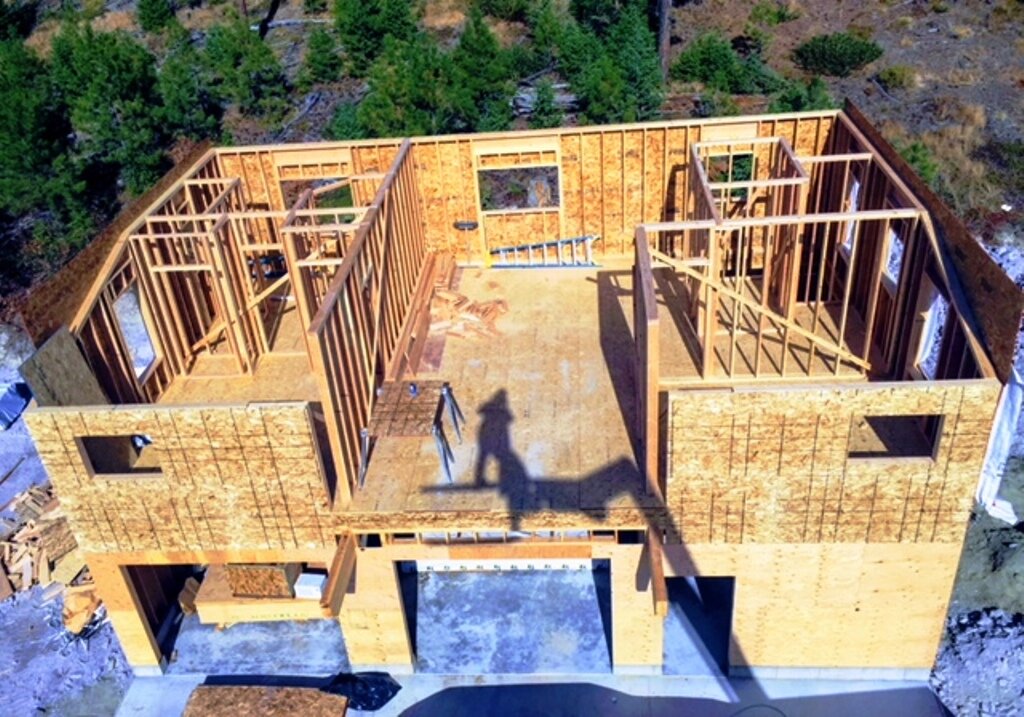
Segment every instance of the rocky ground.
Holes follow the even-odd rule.
[[[64,630],[62,617],[63,601],[60,589],[46,589],[38,586],[29,591],[20,592],[0,604],[0,682],[4,696],[3,713],[14,716],[44,714],[62,717],[81,717],[114,714],[131,679],[131,672],[112,627],[101,610],[94,616],[93,621],[79,636]]]

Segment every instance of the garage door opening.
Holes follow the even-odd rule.
[[[701,676],[726,676],[729,669],[729,649],[735,588],[735,577],[706,577],[689,576],[666,579],[670,604],[665,623],[664,642],[664,673],[670,675]]]
[[[414,604],[403,589],[407,612],[415,604],[415,619],[409,619],[418,672],[441,674],[605,674],[611,672],[610,615],[610,582],[608,561],[546,560],[534,561],[489,561],[485,569],[474,561],[421,561],[417,566]]]

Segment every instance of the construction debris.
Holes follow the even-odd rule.
[[[91,584],[64,588],[64,605],[62,613],[63,624],[68,631],[76,635],[81,634],[86,627],[92,622],[95,615],[101,604],[99,597],[95,594],[95,586]]]
[[[477,336],[488,338],[502,335],[495,324],[498,318],[508,312],[508,303],[503,299],[495,299],[481,302],[473,301],[466,296],[450,289],[436,288],[431,306],[431,315],[430,334],[444,333],[450,336],[466,338]]]
[[[200,584],[194,577],[187,578],[183,587],[178,596],[178,602],[184,615],[191,615],[197,613],[195,602],[199,590]]]
[[[62,617],[64,606],[63,587],[53,582],[48,588],[35,587],[18,592],[0,604],[0,673],[3,677],[1,714],[10,715],[113,715],[131,679],[131,673],[117,638],[103,608],[94,611],[89,623],[77,635],[65,629]]]
[[[37,584],[45,587],[58,578],[65,584],[71,584],[81,575],[85,566],[81,555],[77,550],[77,544],[51,486],[46,484],[42,486],[33,486],[18,495],[0,511],[14,517],[0,519],[0,600],[5,598],[15,591],[24,591]]]

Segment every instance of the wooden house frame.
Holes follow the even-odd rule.
[[[409,668],[415,663],[395,572],[399,560],[609,560],[612,573],[612,660],[616,671],[659,671],[668,577],[734,575],[738,586],[729,661],[734,671],[887,668],[895,677],[930,668],[1011,351],[1004,325],[1018,326],[1023,300],[964,240],[965,233],[851,105],[834,111],[479,135],[201,149],[137,206],[75,294],[82,300],[58,316],[44,286],[22,313],[39,345],[64,324],[75,340],[55,372],[72,372],[109,400],[101,406],[72,390],[29,413],[29,424],[132,665],[142,671],[166,664],[159,624],[174,612],[175,565],[301,564],[322,566],[328,577],[318,606],[245,599],[207,606],[208,615],[237,613],[239,619],[339,619],[353,664]],[[482,508],[457,493],[393,503],[400,490],[435,490],[414,456],[386,437],[367,442],[387,386],[418,377],[429,335],[431,297],[448,266],[487,273],[496,248],[596,235],[598,268],[540,270],[555,283],[589,270],[592,284],[618,281],[630,303],[626,390],[616,383],[630,458],[621,474],[607,469],[586,485],[626,496],[591,506],[580,487],[570,503]],[[510,208],[484,207],[480,173],[539,170],[558,183],[548,199]],[[141,371],[114,304],[135,291],[154,357]],[[134,441],[122,469],[98,470],[89,452],[96,439]],[[815,639],[795,639],[779,626],[796,599],[805,606],[798,621]],[[910,620],[888,603],[896,597],[916,606]],[[141,475],[134,464],[148,454],[153,468]]]

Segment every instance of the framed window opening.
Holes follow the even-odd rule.
[[[861,182],[857,176],[851,172],[850,179],[850,183],[847,191],[845,212],[858,212],[860,208]],[[847,258],[851,254],[858,223],[856,220],[851,220],[846,223],[844,236],[840,246],[842,252]]]
[[[897,228],[890,225],[888,229],[888,234],[885,240],[884,262],[882,269],[883,284],[890,293],[895,295],[900,282],[906,246],[903,238]]]
[[[163,474],[156,451],[151,448],[153,442],[151,438],[143,434],[109,436],[82,436],[75,439],[88,474],[92,477],[119,478],[158,477]]]
[[[928,278],[924,276],[922,290],[926,291],[927,303],[924,312],[924,319],[913,365],[926,380],[936,380],[950,316],[950,303],[938,288]]]
[[[848,459],[853,460],[934,460],[937,452],[943,416],[936,414],[911,414],[907,415],[862,415],[852,417],[848,448]]]
[[[113,312],[130,357],[135,378],[142,382],[143,378],[156,362],[157,356],[156,348],[144,316],[137,282],[133,282],[113,302]]]
[[[558,165],[537,165],[508,168],[492,169],[482,168],[478,170],[478,184],[480,195],[481,211],[485,213],[515,211],[559,210],[561,199]]]
[[[753,181],[755,174],[755,156],[752,151],[742,153],[709,155],[706,160],[708,182],[712,184]],[[744,202],[748,199],[750,191],[749,187],[737,187],[729,189],[729,198],[734,201]],[[721,199],[722,189],[714,188],[716,198]]]

